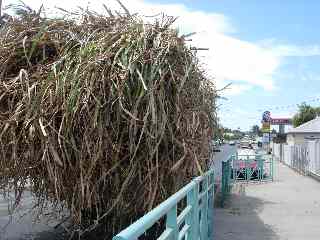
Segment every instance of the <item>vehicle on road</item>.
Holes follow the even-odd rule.
[[[219,149],[220,144],[219,141],[214,141],[213,139],[212,144],[213,153],[214,152],[221,152],[220,147]]]
[[[236,145],[236,142],[231,140],[230,142],[229,140],[229,145],[232,145],[230,146],[235,145]]]
[[[252,145],[251,145],[249,140],[245,139],[242,139],[240,142],[240,148],[246,148],[251,149],[252,147]]]

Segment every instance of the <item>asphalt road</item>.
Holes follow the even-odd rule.
[[[229,157],[237,152],[237,147],[233,145],[233,146],[228,145],[230,144],[225,144],[221,146],[220,147],[221,152],[215,152],[210,162],[212,162],[209,164],[213,164],[215,173],[215,181],[220,183],[222,171],[222,161],[227,161]]]
[[[36,219],[37,213],[30,208],[35,204],[35,200],[29,191],[25,191],[22,196],[22,200],[19,205],[16,209],[13,214],[10,214],[8,207],[14,203],[14,193],[10,194],[6,199],[1,193],[0,196],[0,240],[32,240],[36,239],[57,240],[59,239],[54,232],[57,232],[53,227],[59,222],[51,221],[44,216],[42,216],[36,223]]]

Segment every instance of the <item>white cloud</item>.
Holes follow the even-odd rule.
[[[312,46],[306,46],[286,45],[280,45],[278,46],[273,47],[270,49],[275,55],[280,56],[285,56],[283,57],[292,56],[319,56],[320,54],[320,47],[316,45]]]
[[[289,111],[279,111],[275,113],[272,113],[272,117],[275,118],[291,118],[295,115],[296,111],[297,110],[293,110]]]
[[[248,85],[237,85],[229,94],[238,94],[242,91],[246,91],[250,89],[249,85],[259,86],[267,90],[273,90],[275,86],[274,74],[281,64],[282,57],[285,56],[320,53],[320,48],[316,46],[302,48],[292,45],[280,45],[274,46],[274,39],[258,43],[253,43],[241,40],[227,34],[235,32],[235,30],[227,17],[221,14],[200,11],[189,9],[184,4],[157,4],[142,0],[121,0],[131,13],[137,12],[141,14],[152,15],[163,13],[178,17],[175,25],[183,33],[198,32],[192,38],[191,45],[199,47],[210,47],[209,51],[201,51],[199,54],[209,74],[214,77],[218,87],[222,87],[229,82],[236,82],[245,83]],[[75,8],[76,6],[89,7],[99,12],[105,11],[102,6],[103,2],[111,9],[115,9],[120,10],[119,4],[114,0],[96,0],[88,4],[88,0],[71,0],[65,1],[53,0],[49,1],[39,0],[25,0],[25,2],[34,8],[38,8],[42,3],[46,6],[51,8],[57,6],[67,9]],[[18,2],[13,0],[9,0],[6,3]]]
[[[223,96],[227,96],[225,97],[231,96],[238,95],[244,92],[251,90],[253,88],[252,85],[244,84],[232,84],[232,85],[228,87],[228,88],[223,91]]]
[[[202,53],[208,62],[208,67],[211,74],[215,76],[219,82],[236,81],[246,82],[251,84],[260,86],[267,90],[272,90],[274,87],[273,75],[280,65],[280,60],[269,51],[254,44],[231,37],[224,34],[210,32],[212,33],[201,33],[195,36],[195,42],[198,45],[210,46],[210,50],[206,53]]]
[[[319,56],[320,54],[320,46],[318,45],[311,45],[299,46],[291,44],[286,44],[280,43],[275,39],[266,39],[264,40],[259,42],[258,45],[263,48],[269,51],[274,55],[280,57],[302,57],[315,56]]]

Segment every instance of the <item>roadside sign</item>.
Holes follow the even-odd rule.
[[[274,125],[291,125],[292,123],[291,124],[291,119],[287,118],[272,118],[271,120],[271,124]]]
[[[270,131],[270,122],[262,122],[262,132],[265,133],[269,133]]]
[[[265,143],[269,143],[269,133],[264,133],[262,138],[262,142]]]
[[[270,122],[271,120],[271,115],[270,111],[265,111],[262,116],[262,121],[265,122]]]

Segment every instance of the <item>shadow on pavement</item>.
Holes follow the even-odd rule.
[[[226,203],[224,208],[215,208],[214,215],[214,239],[217,240],[276,240],[280,239],[272,227],[264,223],[262,219],[257,215],[262,211],[264,204],[275,204],[273,203],[264,201],[258,198],[250,197],[245,194],[244,186],[242,185],[236,194],[234,193],[229,196],[229,199]]]

